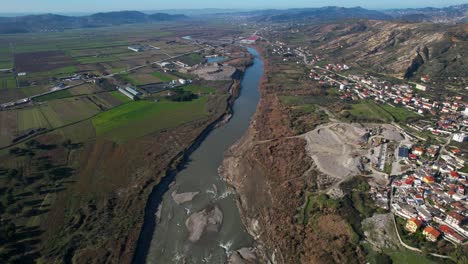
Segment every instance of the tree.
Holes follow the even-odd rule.
[[[26,146],[31,149],[40,146],[40,144],[37,140],[33,139],[34,140],[31,140],[25,143]]]
[[[6,200],[7,206],[12,205],[15,201],[14,195],[13,194],[12,189],[8,189],[6,196]]]
[[[190,91],[186,91],[182,89],[178,88],[173,90],[174,94],[170,96],[169,95],[169,100],[178,102],[185,101],[190,101],[197,98],[198,96]]]
[[[468,263],[468,250],[466,250],[466,246],[460,246],[456,248],[451,255],[452,259],[458,264],[464,264]]]
[[[0,227],[0,244],[8,243],[9,242],[13,241],[16,236],[16,227],[14,223],[8,222],[10,223],[2,223]]]
[[[70,139],[66,139],[68,140],[65,140],[62,144],[63,147],[67,149],[71,149],[72,147],[72,141]]]

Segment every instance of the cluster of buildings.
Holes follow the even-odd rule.
[[[413,233],[421,230],[425,236],[429,241],[435,241],[441,237],[455,243],[464,243],[468,237],[468,228],[467,224],[468,216],[467,196],[468,182],[468,175],[457,171],[454,167],[448,164],[444,161],[434,159],[435,161],[422,163],[418,168],[405,173],[402,177],[398,177],[392,181],[391,209],[397,216],[407,219],[406,230]],[[408,156],[408,160],[415,162],[423,155],[431,156],[438,151],[434,150],[430,154],[429,151],[435,147],[433,145],[425,150],[420,147],[413,147],[408,155],[405,150],[400,150],[400,153]]]
[[[451,135],[459,131],[468,132],[468,106],[461,95],[451,97],[447,97],[442,100],[436,100],[416,94],[413,86],[408,84],[403,84],[393,85],[388,82],[379,80],[373,77],[363,77],[350,74],[349,79],[354,82],[345,82],[339,87],[343,94],[340,98],[353,100],[366,99],[372,99],[379,102],[406,108],[419,114],[428,114],[439,119],[433,126],[426,127],[425,129],[437,135]],[[466,135],[459,134],[455,136],[454,140],[461,142],[467,139]],[[414,127],[418,130],[422,130],[423,128]],[[415,85],[417,87],[422,85]]]
[[[416,87],[409,84],[397,84],[393,85],[386,81],[381,81],[377,78],[370,76],[362,76],[354,75],[344,76],[336,73],[348,69],[347,65],[341,64],[329,64],[324,67],[322,72],[313,70],[309,73],[309,78],[319,81],[321,84],[338,85],[341,93],[340,99],[345,100],[361,100],[363,99],[372,100],[395,107],[402,107],[412,111],[422,116],[426,114],[433,120],[428,124],[427,122],[407,124],[410,127],[419,132],[426,131],[438,136],[451,137],[452,140],[460,143],[468,141],[468,105],[464,100],[463,96],[459,95],[447,97],[436,101],[428,96],[423,96],[415,92],[415,89],[423,85],[416,84]]]
[[[121,93],[133,100],[135,100],[139,94],[141,93],[134,88],[129,86],[128,86],[123,88],[121,87],[117,87],[117,90]]]
[[[248,37],[241,40],[240,43],[242,44],[251,45],[256,43],[260,38],[259,36],[254,35],[249,37]]]
[[[273,45],[272,54],[275,55],[282,56],[284,61],[289,61],[293,59],[298,63],[304,62],[307,64],[314,64],[323,60],[323,59],[320,55],[312,54],[310,50],[306,47],[301,47],[293,48],[289,47],[284,43],[280,41],[276,41]]]
[[[0,104],[0,110],[2,110],[13,107],[29,103],[32,100],[29,98],[24,98],[16,101]]]
[[[328,71],[329,70],[338,72],[348,70],[351,68],[348,65],[344,64],[329,64],[325,65],[325,67]]]

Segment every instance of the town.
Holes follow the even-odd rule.
[[[468,141],[468,105],[463,94],[454,94],[441,97],[431,92],[435,87],[431,87],[429,77],[423,76],[420,83],[414,83],[374,76],[368,73],[360,74],[350,70],[351,66],[344,63],[326,63],[320,55],[316,55],[308,48],[296,48],[276,40],[271,51],[273,55],[282,56],[283,60],[305,65],[310,69],[306,78],[330,89],[336,89],[341,100],[349,104],[364,102],[381,107],[395,113],[402,113],[412,117],[413,122],[405,122],[396,118],[389,119],[393,127],[399,131],[403,138],[398,140],[386,137],[381,127],[367,128],[366,139],[374,138],[367,145],[370,149],[370,155],[365,151],[360,159],[362,171],[385,173],[385,181],[371,181],[370,194],[378,207],[390,211],[404,222],[404,232],[421,234],[427,241],[434,242],[443,239],[455,244],[466,244],[468,237],[468,209],[467,204],[468,168],[465,164],[467,160],[460,148]],[[370,163],[372,169],[367,169],[364,163]],[[417,251],[422,250],[407,246]]]

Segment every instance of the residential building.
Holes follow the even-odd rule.
[[[405,229],[410,232],[413,233],[414,233],[421,227],[422,223],[422,221],[414,217],[408,220],[405,226]]]
[[[453,211],[449,213],[446,218],[447,223],[455,225],[461,225],[465,222],[466,218],[466,217],[454,211]]]
[[[456,232],[451,228],[446,225],[440,225],[440,229],[444,234],[445,238],[446,238],[454,242],[462,244],[465,240],[465,238]]]
[[[452,138],[454,141],[462,143],[463,142],[467,140],[468,138],[466,134],[464,133],[455,133]]]
[[[431,226],[427,226],[423,231],[423,235],[425,236],[428,241],[435,242],[439,238],[441,234],[438,230]]]

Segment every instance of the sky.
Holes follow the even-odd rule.
[[[103,11],[136,10],[142,11],[149,10],[183,9],[220,8],[266,9],[271,8],[287,8],[310,7],[335,6],[353,7],[358,6],[373,9],[403,8],[414,7],[440,7],[464,3],[468,3],[468,0],[0,0],[0,13],[55,13],[78,12],[96,12]]]

